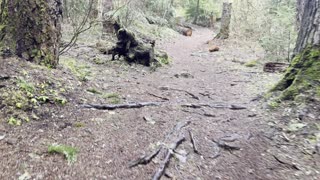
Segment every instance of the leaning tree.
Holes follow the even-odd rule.
[[[58,63],[59,57],[59,47],[61,36],[62,5],[61,0],[1,0],[1,15],[0,19],[1,27],[1,36],[2,44],[8,47],[18,56],[26,60],[51,67],[55,67]]]
[[[307,0],[309,1],[304,1],[303,8],[298,8],[299,12],[298,13],[301,18],[300,23],[299,34],[294,52],[295,56],[283,79],[279,82],[273,90],[276,91],[282,91],[281,100],[292,100],[296,97],[301,94],[308,94],[312,97],[320,97],[320,0]]]

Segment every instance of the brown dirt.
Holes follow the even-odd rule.
[[[55,106],[47,111],[47,117],[38,121],[32,121],[19,127],[10,126],[3,120],[0,125],[0,135],[6,135],[0,142],[0,179],[16,179],[25,173],[34,179],[150,179],[158,168],[163,157],[164,151],[149,164],[128,169],[128,163],[144,154],[152,152],[156,145],[162,143],[169,145],[179,136],[184,134],[187,140],[179,146],[177,151],[187,153],[187,162],[180,162],[177,157],[172,159],[167,171],[177,179],[221,179],[225,180],[262,179],[318,179],[317,162],[309,159],[301,159],[306,164],[310,163],[310,168],[296,168],[290,161],[280,159],[283,146],[278,144],[268,135],[278,132],[266,124],[274,119],[262,106],[259,101],[251,101],[256,97],[266,92],[280,76],[276,74],[266,74],[262,72],[262,67],[249,68],[244,66],[245,62],[259,59],[264,56],[260,50],[247,44],[230,40],[226,41],[213,41],[221,50],[213,53],[208,52],[209,46],[205,43],[213,33],[207,29],[197,28],[192,37],[185,37],[181,36],[168,42],[162,42],[158,45],[166,50],[173,60],[171,66],[160,68],[155,72],[151,72],[146,68],[134,65],[129,66],[120,62],[107,62],[101,65],[95,64],[91,61],[96,51],[87,47],[78,46],[68,56],[77,56],[80,63],[87,64],[93,73],[87,82],[78,82],[72,73],[63,67],[49,72],[57,78],[67,82],[66,86],[70,87],[67,94],[68,102],[66,106],[62,107]],[[120,95],[122,102],[136,102],[163,101],[153,95],[164,97],[170,100],[159,107],[146,107],[138,109],[125,109],[110,111],[95,110],[82,108],[80,104],[87,103],[103,104],[108,102],[99,95],[88,92],[91,87],[102,93],[116,93]],[[69,166],[62,156],[47,154],[47,146],[53,143],[71,145],[79,149],[77,161]],[[181,107],[184,103],[206,103],[224,105],[238,105],[248,107],[244,110],[232,110],[224,108],[210,108],[206,107],[197,109]],[[220,148],[212,141],[231,136],[234,141],[229,143],[241,148],[241,150],[230,151]],[[165,136],[174,128],[177,123],[191,121],[191,124],[172,136],[164,142]],[[191,131],[196,138],[201,155],[194,154],[187,131]],[[10,66],[9,60],[2,60],[1,67]],[[212,158],[217,153],[217,149],[221,149],[218,157]],[[143,119],[150,119],[156,123],[148,123]],[[24,64],[24,67],[29,67],[30,63],[18,62]],[[184,91],[191,93],[198,98],[193,97]],[[284,148],[296,149],[288,145]],[[84,127],[75,127],[81,123]]]

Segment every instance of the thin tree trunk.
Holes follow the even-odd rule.
[[[232,3],[228,3],[227,2],[223,3],[223,10],[221,20],[221,24],[220,31],[216,37],[216,38],[221,39],[227,39],[229,36],[230,30],[231,14],[232,7]]]
[[[34,0],[11,0],[6,3],[8,18],[4,32],[6,37],[6,41],[12,51],[18,56],[26,60],[51,67],[55,67],[58,63],[59,57],[59,48],[61,36],[61,26],[62,8],[62,4],[60,0],[40,0],[42,1]]]
[[[197,24],[199,15],[200,5],[200,0],[197,1],[196,13],[195,18],[193,23],[196,24]]]

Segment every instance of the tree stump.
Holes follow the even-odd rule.
[[[112,54],[112,60],[115,60],[115,56],[118,55],[119,59],[122,55],[128,63],[136,63],[141,64],[146,66],[150,66],[154,61],[155,60],[154,55],[154,50],[155,42],[153,39],[149,44],[138,41],[134,33],[124,28],[116,21],[114,23],[114,29],[115,29],[118,41],[115,46],[108,52]]]
[[[214,38],[223,39],[227,39],[229,37],[230,27],[231,17],[232,3],[223,3],[223,10],[221,20],[221,26],[220,31],[216,37]]]

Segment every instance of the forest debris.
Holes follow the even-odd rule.
[[[198,100],[200,100],[200,98],[194,94],[186,90],[179,89],[175,88],[165,87],[161,87],[158,89],[163,90],[172,90],[176,91],[183,92],[191,96],[191,98]]]
[[[169,139],[170,136],[176,132],[180,131],[181,129],[187,126],[192,122],[190,121],[187,121],[183,122],[178,122],[170,133],[166,135],[164,142],[165,141],[168,139]]]
[[[6,136],[7,135],[0,135],[0,141],[4,139]]]
[[[160,180],[169,164],[170,160],[171,159],[173,155],[173,151],[184,141],[185,141],[185,137],[180,137],[172,146],[172,147],[167,150],[166,155],[164,160],[160,166],[160,167],[155,174],[152,179],[153,180]]]
[[[219,147],[225,150],[232,151],[237,150],[241,150],[241,148],[236,146],[230,145],[225,142],[220,140],[216,141],[217,140],[211,140],[219,146],[217,147]]]
[[[273,73],[277,72],[282,73],[280,72],[285,72],[286,70],[289,66],[289,65],[290,64],[286,63],[270,62],[268,64],[267,62],[264,66],[263,71],[266,72]]]
[[[152,118],[144,116],[143,119],[148,123],[154,125],[156,123],[153,119],[152,121]]]
[[[214,104],[195,104],[191,103],[193,104],[184,104],[180,106],[188,108],[194,108],[196,109],[204,107],[215,108],[219,108],[223,109],[224,108],[232,110],[242,110],[247,109],[247,108],[243,106],[234,105],[230,105]]]
[[[164,97],[151,93],[148,92],[148,94],[154,97],[161,99],[165,101],[169,101],[171,99],[167,99],[169,98]]]
[[[298,167],[295,163],[290,163],[285,161],[287,160],[283,159],[285,157],[275,156],[277,155],[272,155],[279,163],[283,164],[292,169],[299,170],[301,169],[299,168]]]
[[[193,144],[193,149],[196,154],[200,154],[198,150],[196,142],[194,137],[190,129],[189,131],[189,135],[191,140],[192,146]]]
[[[10,76],[5,76],[7,75],[3,76],[0,76],[0,79],[1,81],[10,79]]]
[[[90,104],[86,104],[81,107],[88,108],[92,108],[100,110],[106,110],[123,109],[140,108],[147,106],[158,106],[161,104],[158,102],[136,102],[138,103],[121,104],[106,104],[102,105]]]
[[[183,73],[179,74],[175,74],[174,77],[178,78],[182,77],[183,78],[194,78],[194,76],[192,74],[188,73]]]
[[[162,148],[162,146],[161,146],[158,148],[152,153],[148,155],[143,156],[139,158],[138,159],[133,161],[129,163],[129,168],[132,168],[136,166],[141,164],[144,165],[145,165],[151,162],[151,160],[157,156],[160,152]]]

